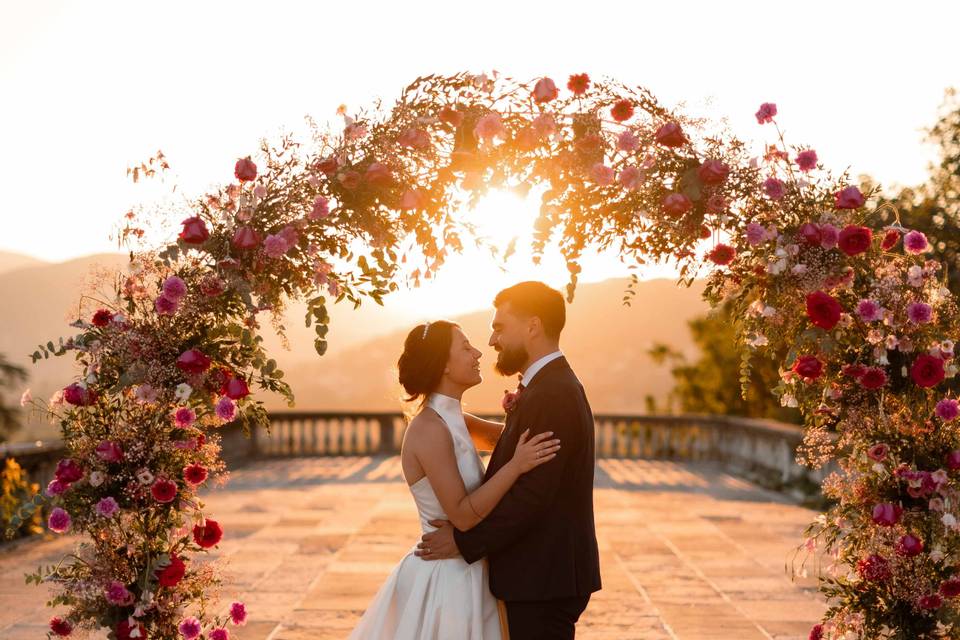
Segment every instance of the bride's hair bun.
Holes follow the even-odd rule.
[[[449,356],[452,340],[452,331],[456,324],[445,320],[419,324],[409,332],[404,343],[404,350],[398,361],[399,381],[408,395],[406,401],[411,402],[428,395],[435,390],[442,378]]]

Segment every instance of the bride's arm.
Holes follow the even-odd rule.
[[[438,417],[422,414],[415,419],[418,424],[411,423],[410,435],[414,435],[414,454],[424,471],[448,519],[458,530],[469,530],[489,514],[504,495],[522,474],[554,458],[559,447],[559,440],[547,440],[553,432],[546,432],[528,439],[526,431],[518,444],[513,458],[492,477],[473,492],[468,494],[458,467],[452,438],[445,424]]]
[[[473,415],[468,413],[463,413],[468,430],[475,445],[479,451],[492,451],[496,445],[502,433],[504,427],[504,423],[482,419]]]

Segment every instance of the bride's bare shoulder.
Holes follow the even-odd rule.
[[[407,428],[405,436],[405,441],[416,442],[420,441],[431,442],[443,441],[444,436],[448,439],[450,438],[449,433],[442,419],[436,412],[429,408],[425,408],[412,418]]]

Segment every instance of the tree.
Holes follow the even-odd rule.
[[[27,380],[27,371],[22,367],[9,362],[5,356],[0,353],[0,391],[11,389]],[[0,397],[0,441],[4,441],[21,426],[19,407],[9,406]]]
[[[796,423],[801,421],[800,413],[795,409],[781,407],[775,396],[769,390],[778,384],[779,376],[776,362],[765,355],[757,355],[752,359],[750,386],[744,400],[738,383],[742,347],[737,343],[737,330],[728,308],[724,306],[712,313],[692,319],[688,322],[693,340],[700,352],[698,359],[691,363],[680,353],[663,344],[655,344],[647,353],[658,364],[672,364],[671,372],[676,382],[669,403],[679,402],[679,409],[685,412],[767,418]]]

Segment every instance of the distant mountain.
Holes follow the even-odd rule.
[[[575,301],[570,307],[561,345],[588,391],[596,412],[644,412],[648,394],[662,403],[674,384],[668,370],[654,365],[645,352],[655,342],[665,342],[689,356],[696,355],[690,344],[686,321],[707,311],[700,297],[701,285],[682,290],[669,280],[641,281],[631,308],[620,304],[626,281],[620,279],[579,285]],[[308,410],[397,410],[401,393],[394,368],[407,332],[418,320],[388,299],[384,308],[370,302],[355,310],[348,303],[331,306],[331,348],[322,359],[313,352],[313,332],[303,326],[303,305],[291,305],[284,322],[289,338],[289,352],[264,322],[265,343],[297,395],[297,408]],[[102,254],[54,264],[28,260],[9,272],[1,269],[8,254],[0,253],[0,300],[4,302],[0,323],[0,353],[27,367],[31,377],[27,384],[36,398],[46,398],[70,381],[75,373],[72,358],[53,358],[31,366],[29,356],[37,345],[73,332],[67,324],[76,318],[80,293],[92,270],[112,273],[125,268],[127,257],[121,254]],[[504,389],[515,386],[515,381],[501,379],[491,370],[495,354],[487,345],[492,310],[486,309],[454,317],[483,353],[484,384],[468,393],[466,403],[477,411],[496,410]],[[53,427],[34,416],[15,439],[48,438],[55,434]],[[281,399],[267,397],[270,408],[286,408]]]
[[[43,261],[33,257],[13,252],[0,251],[0,274],[16,270],[21,268],[37,266],[45,264]]]
[[[639,283],[632,307],[624,307],[620,302],[627,281],[618,279],[579,285],[574,303],[568,307],[568,320],[560,345],[586,388],[595,412],[644,412],[648,394],[662,404],[674,384],[667,368],[656,366],[645,353],[654,342],[663,342],[691,357],[697,355],[690,343],[687,320],[707,312],[707,304],[701,300],[702,285],[698,283],[688,289],[678,288],[673,281],[655,280]],[[339,409],[396,410],[402,391],[396,380],[396,365],[408,327],[327,357],[298,362],[285,361],[282,365],[297,396],[297,407],[304,410]],[[484,352],[481,364],[485,382],[465,395],[465,403],[479,411],[497,410],[505,388],[513,388],[517,381],[501,379],[492,369],[496,353],[487,345],[492,309],[450,318],[461,325],[474,344]],[[282,402],[271,402],[273,408],[284,408]]]

